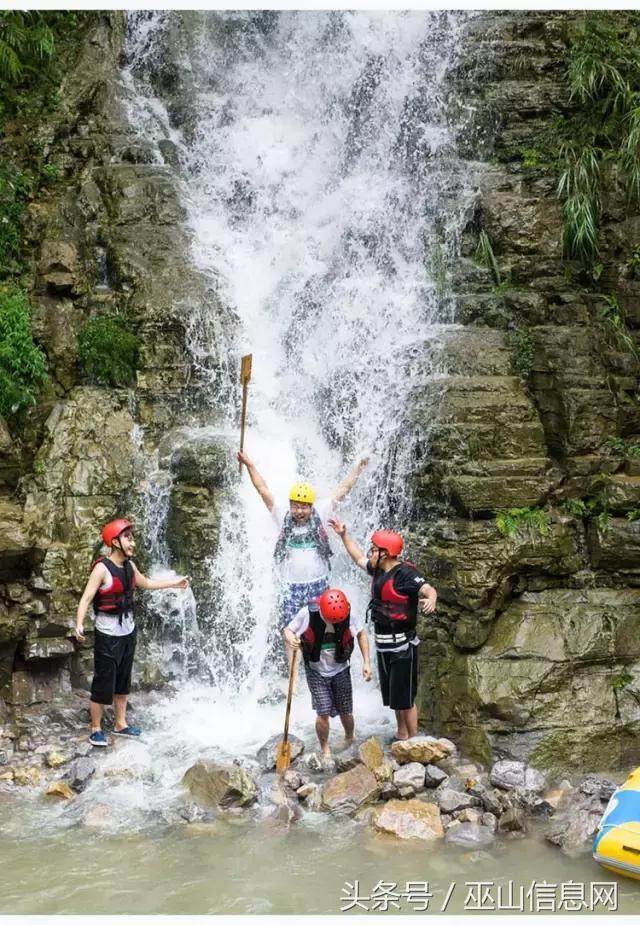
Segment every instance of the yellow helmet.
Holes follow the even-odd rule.
[[[289,494],[289,500],[301,503],[313,504],[316,494],[310,483],[298,482],[292,485]]]

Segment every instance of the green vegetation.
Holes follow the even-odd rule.
[[[608,296],[604,296],[605,305],[600,312],[600,316],[619,348],[632,354],[636,360],[640,359],[636,342],[626,322],[625,315],[618,301],[617,294],[614,292]]]
[[[619,457],[640,457],[640,441],[627,441],[621,437],[609,437],[603,445],[603,450],[607,455]]]
[[[517,532],[525,530],[544,536],[548,534],[550,525],[550,517],[548,512],[538,508],[521,507],[499,512],[496,517],[496,527],[503,536],[510,536]]]
[[[628,671],[623,670],[620,674],[614,676],[611,681],[611,684],[614,690],[621,690],[628,686],[634,679],[632,675]]]
[[[633,522],[637,521],[640,517],[640,508],[635,508],[626,513],[626,517],[628,521]]]
[[[29,196],[33,188],[33,181],[30,174],[17,168],[9,163],[0,163],[0,276],[7,276],[20,271],[21,222],[22,214]]]
[[[26,298],[21,291],[0,288],[0,414],[4,417],[14,417],[20,410],[34,403],[39,386],[47,375],[47,362],[44,354],[34,342],[31,334],[30,315]]]
[[[54,46],[54,36],[48,23],[45,14],[33,11],[6,11],[0,13],[0,84],[13,85],[40,63],[52,55]]]
[[[484,230],[480,230],[479,236],[475,254],[475,259],[476,263],[490,270],[495,285],[498,286],[502,283],[499,267],[495,256],[490,238]]]
[[[532,372],[534,361],[534,348],[528,329],[517,329],[511,336],[511,340],[514,352],[513,359],[513,364],[519,376],[526,381]]]
[[[634,205],[640,201],[640,47],[638,41],[639,14],[632,13],[622,19],[616,12],[587,12],[578,19],[579,31],[568,52],[567,73],[571,101],[576,104],[576,110],[569,118],[558,124],[559,147],[557,160],[560,171],[557,194],[563,203],[566,251],[568,256],[582,260],[586,264],[593,262],[598,252],[598,237],[604,167],[606,162],[612,162],[625,185],[629,204]]]
[[[121,315],[94,317],[85,323],[79,332],[79,362],[86,375],[93,380],[103,385],[117,387],[129,386],[134,379],[137,360],[138,344],[136,336],[128,329],[125,319]]]

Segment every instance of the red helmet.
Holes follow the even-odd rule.
[[[336,623],[343,621],[350,615],[350,605],[346,596],[342,590],[335,588],[330,588],[321,595],[318,600],[321,615],[327,622]]]
[[[393,558],[397,557],[401,554],[403,547],[403,539],[397,532],[386,530],[380,530],[373,533],[371,538],[371,542],[380,549],[385,551]]]
[[[105,544],[109,546],[113,546],[113,541],[119,537],[126,529],[133,529],[134,525],[129,521],[125,519],[117,519],[106,524],[102,531],[102,538]]]

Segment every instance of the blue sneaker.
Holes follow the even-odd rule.
[[[93,746],[102,747],[108,747],[108,741],[106,735],[100,729],[91,733],[89,737],[89,741]]]
[[[113,735],[127,737],[132,738],[136,738],[140,736],[142,731],[139,727],[131,726],[127,726],[122,729],[118,730],[114,728]]]

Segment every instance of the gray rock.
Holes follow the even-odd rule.
[[[490,773],[490,782],[494,786],[504,790],[511,790],[517,787],[523,787],[525,784],[525,766],[524,762],[514,761],[505,759],[497,762],[492,767]]]
[[[393,773],[393,783],[398,787],[401,794],[403,788],[410,787],[414,793],[423,788],[425,780],[425,767],[421,764],[417,762],[410,762]]]
[[[498,821],[498,830],[501,834],[518,835],[525,835],[527,830],[526,817],[524,810],[520,807],[511,807],[504,812]]]
[[[382,800],[387,800],[394,799],[399,797],[398,789],[394,783],[390,782],[385,782],[382,787],[380,796]]]
[[[617,788],[618,785],[608,779],[595,776],[589,776],[582,781],[578,789],[580,793],[589,796],[597,796],[602,802],[607,802]]]
[[[335,755],[335,767],[337,772],[343,772],[351,769],[362,762],[358,749],[358,747],[355,743],[347,749]]]
[[[454,844],[466,848],[485,848],[491,845],[494,841],[494,834],[490,829],[477,823],[469,822],[463,823],[453,823],[448,829],[445,835],[445,843],[450,844]]]
[[[456,811],[473,805],[474,799],[470,794],[461,792],[444,787],[437,790],[434,794],[437,803],[442,811],[446,813],[452,813]]]
[[[541,793],[546,789],[547,785],[546,776],[536,768],[528,767],[525,769],[524,786],[526,789],[535,793]]]
[[[434,765],[425,765],[425,781],[424,785],[428,788],[434,788],[439,786],[447,780],[447,773],[438,766]]]
[[[278,733],[270,737],[259,750],[256,756],[261,768],[265,771],[275,770],[276,766],[277,751],[279,746],[282,741],[282,734]],[[304,744],[300,739],[292,735],[288,735],[288,741],[290,745],[291,762],[293,762],[304,752]]]
[[[495,833],[496,830],[498,820],[494,814],[489,812],[484,812],[481,818],[481,824],[485,826]]]
[[[62,780],[68,783],[71,788],[77,792],[80,792],[84,790],[95,773],[96,769],[95,762],[90,758],[84,756],[73,761],[69,766]]]

